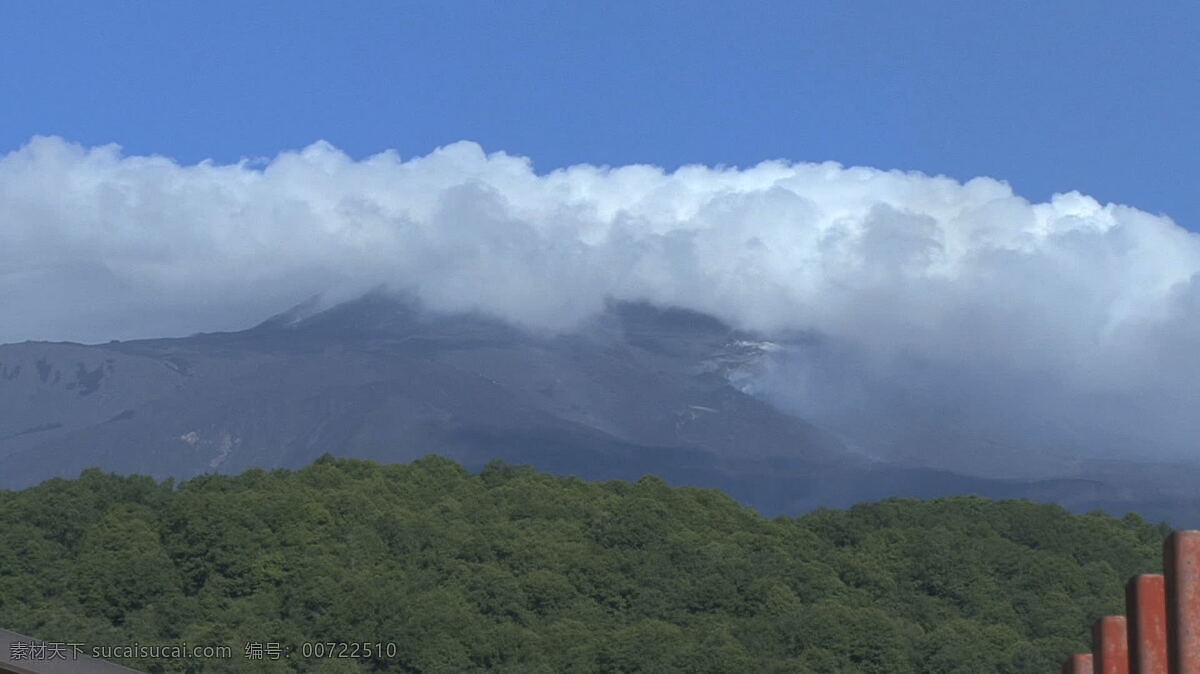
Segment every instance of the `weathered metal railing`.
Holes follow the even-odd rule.
[[[1164,543],[1163,558],[1164,574],[1142,574],[1131,579],[1126,588],[1126,614],[1122,616],[1103,616],[1092,627],[1092,653],[1078,653],[1069,657],[1062,667],[1063,674],[1200,674],[1200,530],[1185,530],[1172,533]]]

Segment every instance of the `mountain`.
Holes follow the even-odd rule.
[[[431,453],[446,455],[475,470],[494,458],[530,463],[542,470],[600,480],[658,474],[673,482],[718,487],[769,514],[899,495],[924,497],[962,493],[1056,501],[1077,509],[1139,510],[1149,517],[1187,518],[1196,511],[1189,487],[1195,473],[1108,464],[1036,480],[999,480],[912,463],[894,464],[870,459],[847,448],[835,435],[773,407],[734,385],[735,375],[754,369],[774,345],[697,312],[618,302],[583,327],[566,334],[535,334],[479,315],[433,315],[406,298],[378,291],[320,312],[311,301],[244,331],[91,345],[33,342],[0,346],[0,487],[20,488],[54,476],[73,476],[91,465],[117,472],[183,478],[214,471],[233,474],[252,467],[300,467],[326,452],[385,461],[407,461]]]

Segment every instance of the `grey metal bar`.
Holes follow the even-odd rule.
[[[11,631],[0,629],[0,673],[9,674],[143,674],[136,670],[75,652],[70,648],[59,649],[59,644],[55,642],[46,642]],[[42,653],[40,658],[29,657],[36,652]],[[40,649],[31,648],[36,645],[41,645]],[[26,646],[31,646],[30,650],[26,652]],[[50,653],[54,657],[45,657]],[[15,660],[13,654],[19,656]]]

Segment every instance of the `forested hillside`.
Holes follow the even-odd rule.
[[[390,465],[325,457],[305,469],[200,477],[178,484],[86,471],[81,477],[0,494],[0,626],[49,640],[92,644],[227,644],[234,650],[231,660],[126,660],[148,671],[631,672],[833,672],[895,674],[910,673],[1054,671],[1064,654],[1085,648],[1090,620],[1121,608],[1125,577],[1158,569],[1163,530],[1135,516],[1074,515],[1057,506],[962,497],[926,501],[896,500],[768,520],[716,491],[670,487],[658,478],[592,483],[494,462],[476,476],[444,457]],[[305,642],[370,643],[370,658],[304,657]],[[280,660],[243,658],[246,642],[293,649]]]

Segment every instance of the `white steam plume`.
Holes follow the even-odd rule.
[[[316,292],[351,293],[383,283],[412,290],[434,310],[478,310],[533,328],[569,329],[602,307],[606,298],[644,300],[709,312],[736,326],[771,334],[798,332],[819,336],[823,346],[785,360],[758,384],[781,402],[845,428],[899,400],[930,400],[953,407],[980,434],[1002,419],[1072,418],[1072,427],[1094,420],[1091,408],[1122,420],[1112,434],[1154,425],[1146,451],[1185,453],[1200,371],[1200,238],[1164,217],[1070,193],[1032,204],[995,179],[978,178],[965,183],[916,173],[773,161],[743,170],[689,166],[670,173],[651,166],[599,167],[579,165],[538,176],[528,160],[460,142],[407,161],[388,151],[357,162],[325,142],[260,163],[181,165],[162,157],[123,156],[115,145],[88,149],[53,137],[38,137],[0,160],[0,343],[29,339],[96,341],[245,327]]]

